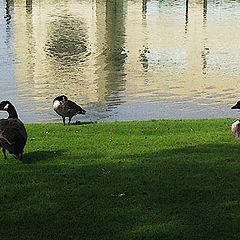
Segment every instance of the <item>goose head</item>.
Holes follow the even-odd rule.
[[[62,96],[59,96],[55,98],[54,97],[53,104],[53,108],[54,110],[59,108],[60,105],[64,102],[68,100],[68,98],[64,95],[60,95]]]
[[[232,109],[240,109],[240,101],[238,101],[235,105],[230,108]]]
[[[8,101],[2,101],[0,104],[0,110],[5,111],[7,111],[9,115],[9,118],[18,118],[18,117],[15,107]]]
[[[56,101],[61,101],[59,102],[67,101],[68,100],[67,96],[63,95],[61,95],[59,96],[55,98],[54,98],[53,102]]]
[[[6,111],[10,110],[8,109],[11,108],[12,104],[8,101],[2,101],[0,104],[0,110]]]

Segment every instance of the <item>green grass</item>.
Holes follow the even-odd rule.
[[[231,119],[215,119],[213,120],[202,120],[123,122],[64,126],[60,124],[32,124],[26,126],[29,137],[25,152],[23,163],[8,155],[7,161],[0,154],[0,240],[6,240],[44,240],[66,240],[71,239],[78,240],[82,239],[87,240],[101,239],[107,240],[128,239],[178,239],[240,239],[240,146],[230,131]]]

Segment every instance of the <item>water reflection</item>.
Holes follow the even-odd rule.
[[[31,14],[32,12],[32,0],[26,0],[26,13]]]
[[[47,121],[58,121],[57,116],[51,111],[51,102],[53,97],[59,94],[65,94],[88,110],[87,120],[119,120],[161,118],[232,116],[232,111],[228,111],[227,105],[235,102],[238,95],[240,69],[238,68],[240,52],[237,34],[240,30],[238,25],[233,26],[231,22],[240,22],[239,14],[240,6],[239,2],[233,1],[216,2],[212,0],[182,0],[178,1],[156,0],[151,1],[147,0],[138,1],[132,0],[88,0],[82,1],[54,0],[49,3],[41,0],[37,2],[30,0],[1,0],[2,14],[6,18],[0,19],[1,37],[0,55],[1,54],[0,66],[2,74],[1,86],[2,98],[12,98],[25,119],[30,122]]]
[[[122,0],[107,0],[106,5],[106,43],[108,47],[105,55],[106,57],[106,65],[105,70],[107,71],[106,82],[106,100],[110,106],[115,106],[122,103],[121,97],[125,88],[126,79],[125,78],[124,66],[127,56],[127,50],[124,45],[125,43],[125,21],[126,1]]]
[[[107,0],[104,10],[102,7],[103,2],[97,2],[97,10],[96,8],[97,16],[97,31],[96,33],[98,37],[97,42],[98,51],[99,53],[96,59],[97,66],[101,66],[102,67],[97,69],[96,73],[98,77],[97,81],[98,87],[100,91],[99,100],[107,104],[106,111],[110,110],[123,102],[122,97],[124,93],[126,80],[125,79],[124,65],[127,57],[127,50],[125,47],[125,13],[127,6],[126,1],[122,0]],[[102,11],[104,11],[104,16]]]
[[[185,35],[187,33],[188,19],[188,12],[189,4],[189,0],[186,0],[186,4],[185,17]]]
[[[54,60],[54,64],[58,65],[57,68],[68,68],[72,66],[76,67],[76,64],[86,61],[86,58],[89,54],[87,46],[87,34],[86,27],[83,22],[80,18],[76,18],[66,13],[64,15],[56,19],[49,24],[49,36],[47,41],[45,50],[48,57],[52,60]]]
[[[11,20],[12,16],[10,15],[12,15],[12,11],[14,3],[14,1],[12,0],[6,0],[6,6],[5,8],[6,12],[4,17],[6,20],[7,24],[9,24]]]
[[[11,22],[12,16],[14,5],[14,1],[12,0],[6,0],[5,12],[5,16],[4,17],[6,21],[6,42],[9,48],[11,44],[11,42],[10,44],[11,34],[12,34],[11,31]]]
[[[5,97],[5,93],[13,99],[15,98],[15,93],[16,89],[14,75],[14,66],[15,55],[13,43],[14,35],[13,21],[14,7],[14,1],[10,0],[2,0],[0,7],[0,16],[2,16],[0,20],[0,30],[1,34],[0,35],[0,73],[1,71],[0,86],[1,95],[4,99],[8,99]]]
[[[142,11],[145,15],[147,11],[147,4],[148,0],[142,0]]]
[[[139,51],[140,52],[139,59],[141,63],[144,70],[147,71],[149,66],[149,61],[148,56],[150,53],[149,47],[145,46],[142,47],[144,48]]]
[[[207,62],[210,51],[209,53],[209,47],[207,45],[207,40],[208,42],[206,30],[207,28],[207,0],[203,0],[203,49],[201,55],[203,63],[202,64],[202,68],[203,74],[206,74],[207,72]]]
[[[206,22],[207,14],[207,0],[203,0],[203,21]]]

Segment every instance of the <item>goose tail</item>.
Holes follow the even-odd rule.
[[[87,111],[83,109],[79,106],[78,110],[78,114],[85,114],[86,112]]]

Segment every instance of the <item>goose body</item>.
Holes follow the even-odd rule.
[[[231,127],[231,130],[234,135],[239,142],[240,140],[240,121],[238,120],[234,122]]]
[[[240,120],[235,121],[232,125],[231,128],[231,130],[232,132],[236,138],[236,139],[240,141]],[[230,108],[232,109],[240,109],[240,101],[238,101],[235,105]]]
[[[0,119],[0,146],[2,149],[4,156],[5,160],[6,158],[6,151],[7,149],[10,154],[13,154],[21,160],[22,160],[23,156],[24,147],[25,147],[27,139],[27,133],[24,125],[18,117],[16,110],[12,104],[8,101],[4,101],[0,103],[0,110],[7,111],[9,115],[10,116],[6,119]]]
[[[69,119],[68,124],[70,124],[71,120],[74,115],[80,114],[84,114],[87,112],[74,102],[68,99],[65,95],[62,95],[57,97],[53,100],[53,108],[56,113],[61,116],[63,120],[63,124],[65,125],[65,118],[68,117]]]

